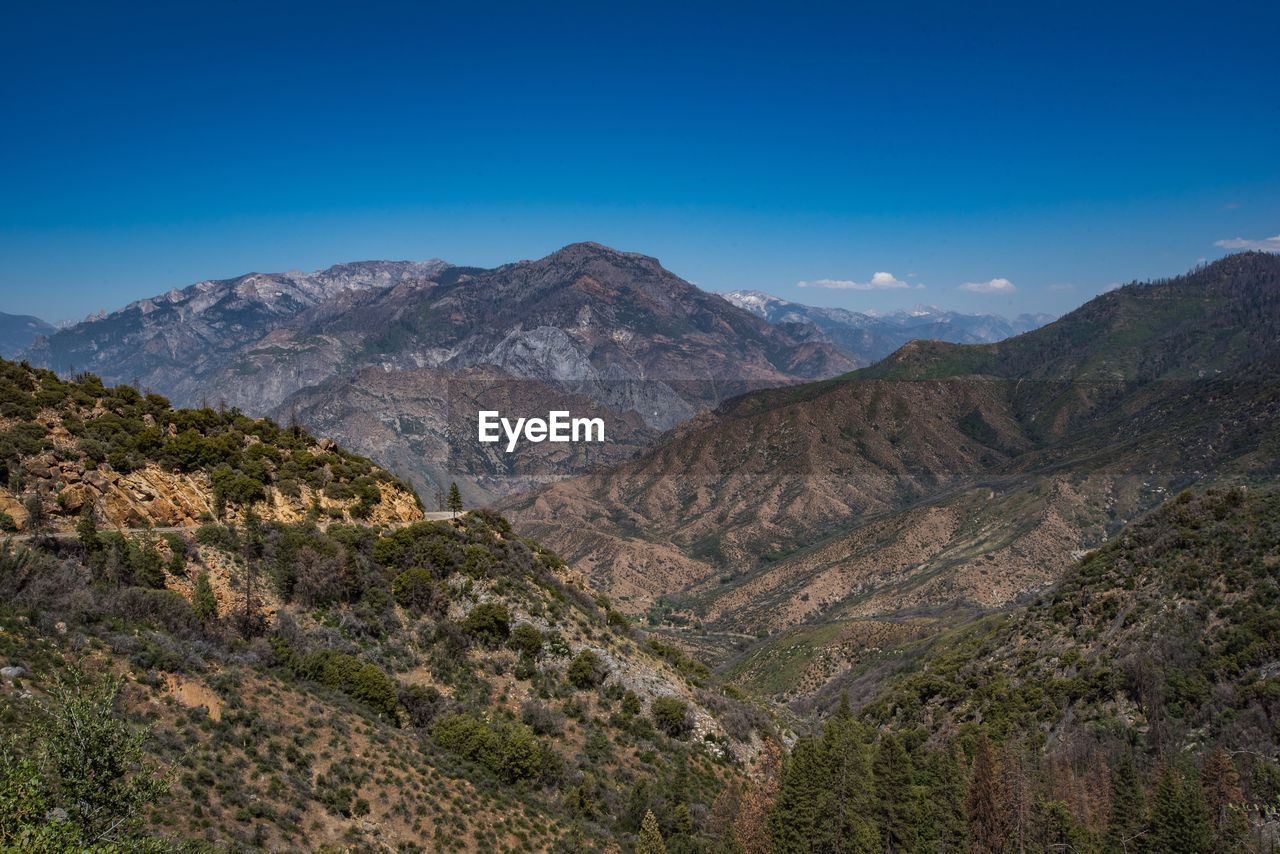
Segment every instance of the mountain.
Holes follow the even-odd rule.
[[[53,326],[33,316],[13,315],[0,312],[0,358],[10,358],[31,345],[37,337],[51,334],[56,330]]]
[[[818,328],[826,338],[867,364],[880,360],[909,341],[917,339],[938,340],[956,343],[982,343],[999,341],[1040,327],[1052,321],[1053,316],[1042,314],[1023,314],[1011,319],[989,314],[971,315],[923,305],[887,313],[871,312],[860,313],[844,309],[815,307],[789,301],[758,291],[734,291],[721,294],[726,300],[776,325],[808,324]]]
[[[1280,473],[1280,258],[1258,253],[1233,256],[1175,279],[1118,288],[1043,328],[996,344],[909,343],[879,364],[837,379],[743,395],[678,429],[656,448],[614,468],[556,484],[506,504],[520,528],[552,545],[629,609],[723,663],[746,687],[801,705],[830,681],[904,643],[914,642],[987,610],[1006,607],[1055,584],[1078,553],[1106,541],[1129,521],[1190,484],[1269,482]]]
[[[228,411],[173,409],[162,398],[85,376],[67,383],[49,371],[0,360],[0,448],[6,508],[23,511],[0,519],[10,530],[0,548],[0,847],[15,850],[97,851],[109,837],[111,850],[600,850],[634,841],[647,812],[655,814],[669,840],[695,850],[712,841],[711,805],[726,788],[744,784],[744,767],[778,737],[770,716],[728,689],[699,662],[636,629],[555,555],[485,510],[430,522],[390,475],[329,441]]]
[[[537,448],[523,467],[468,447],[463,456],[484,463],[476,473],[455,465],[448,413],[492,394],[495,381],[510,380],[505,397],[523,399],[545,415],[547,401],[566,395],[589,400],[629,422],[603,450],[612,463],[699,411],[747,390],[840,374],[856,363],[808,327],[794,331],[776,327],[674,276],[652,258],[584,242],[566,247],[540,260],[518,262],[489,270],[428,264],[369,262],[308,274],[256,275],[192,286],[51,335],[26,353],[34,362],[64,372],[90,368],[110,380],[135,382],[188,405],[215,400],[288,423],[295,419],[384,461],[393,460],[426,494],[452,478],[463,479],[476,498],[517,488],[529,478],[573,471],[545,445]],[[580,466],[599,464],[598,456],[585,455]]]

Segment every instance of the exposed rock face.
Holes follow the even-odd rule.
[[[648,257],[583,242],[539,259],[488,269],[449,267],[441,262],[368,262],[307,274],[252,275],[173,291],[51,336],[27,353],[32,360],[60,371],[91,370],[111,381],[137,382],[186,405],[223,401],[252,414],[299,420],[411,478],[426,495],[453,479],[468,481],[476,499],[521,488],[527,481],[510,477],[509,460],[475,456],[469,460],[480,468],[449,471],[451,460],[433,454],[447,445],[439,402],[450,402],[449,380],[486,370],[496,377],[528,381],[529,389],[518,395],[536,409],[538,395],[577,395],[619,416],[639,419],[590,462],[612,463],[629,456],[653,436],[734,394],[843,373],[858,364],[809,326],[777,327],[685,282]]]
[[[81,465],[65,461],[52,463],[38,457],[26,468],[32,482],[20,496],[0,487],[0,511],[8,512],[22,532],[29,529],[26,503],[33,494],[42,496],[44,507],[57,530],[70,531],[86,503],[93,508],[101,524],[114,528],[165,527],[194,527],[213,517],[215,508],[212,486],[207,473],[175,473],[153,465],[122,475],[106,466],[86,472]],[[356,521],[351,514],[357,500],[334,500],[301,483],[297,496],[287,496],[274,489],[269,491],[266,502],[254,508],[261,518],[288,523],[305,519],[317,503],[324,511],[320,521]],[[422,520],[423,514],[411,494],[380,483],[381,499],[364,523],[396,525]],[[227,521],[237,521],[240,513],[233,507],[224,511]]]
[[[731,303],[779,326],[812,325],[827,339],[844,349],[865,365],[883,358],[911,340],[922,339],[961,343],[992,343],[1039,328],[1052,321],[1054,317],[1044,314],[1022,314],[1010,319],[992,314],[966,314],[923,305],[910,309],[884,313],[862,313],[839,308],[816,307],[789,301],[758,291],[732,291],[721,295]]]
[[[286,381],[274,388],[248,392],[211,387],[209,381],[244,349],[260,342],[270,346],[270,333],[327,304],[340,304],[359,293],[384,290],[403,282],[429,277],[448,265],[437,260],[425,262],[366,262],[340,265],[312,273],[248,274],[234,279],[205,281],[132,304],[105,317],[91,319],[37,341],[26,354],[33,362],[66,374],[90,370],[109,382],[130,382],[165,394],[181,404],[194,405],[203,401],[278,396],[298,387]],[[305,372],[298,374],[295,384],[306,379]]]

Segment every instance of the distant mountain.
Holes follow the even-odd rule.
[[[620,607],[656,616],[674,613],[671,630],[709,655],[732,661],[744,685],[799,702],[838,677],[871,664],[885,649],[951,625],[958,616],[1007,606],[1056,582],[1078,552],[1097,545],[1172,493],[1192,484],[1276,481],[1280,469],[1280,257],[1253,253],[1233,256],[1174,279],[1133,285],[1102,295],[1046,327],[994,344],[909,343],[875,366],[832,380],[747,394],[671,433],[656,448],[615,468],[569,480],[509,502],[522,530],[550,544],[612,593]],[[745,635],[762,639],[741,653],[734,648]]]
[[[0,312],[0,357],[8,358],[29,347],[38,336],[51,334],[56,331],[53,326],[38,318],[31,316],[9,314]]]
[[[573,468],[548,444],[522,462],[453,448],[448,415],[488,395],[535,402],[574,394],[621,417],[633,414],[605,459],[581,455],[580,465],[618,461],[659,433],[737,393],[843,373],[859,364],[808,326],[795,329],[774,326],[677,277],[647,256],[580,242],[537,261],[523,261],[488,270],[428,262],[364,262],[307,274],[257,274],[200,284],[153,298],[49,336],[26,354],[36,363],[63,372],[89,369],[112,381],[134,382],[189,405],[221,402],[286,421],[294,419],[392,465],[429,493],[442,483],[474,473],[489,483],[473,483],[475,499],[513,488],[520,479]],[[482,466],[478,473],[459,463],[462,459]]]
[[[1041,327],[1055,319],[1048,314],[1022,314],[1012,319],[990,314],[966,314],[924,305],[892,312],[856,312],[844,309],[816,307],[788,301],[759,291],[745,290],[720,294],[729,302],[774,324],[813,324],[829,339],[865,364],[880,360],[912,339],[940,340],[955,343],[986,343],[998,341]]]

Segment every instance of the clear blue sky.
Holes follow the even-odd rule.
[[[589,239],[650,254],[706,289],[757,288],[817,304],[886,309],[922,301],[969,310],[1062,312],[1118,281],[1170,274],[1227,251],[1218,240],[1261,241],[1280,234],[1280,11],[1278,3],[934,4],[595,3],[270,4],[254,2],[9,4],[0,41],[4,128],[0,138],[0,309],[64,320],[202,279],[371,258],[428,258],[485,266],[542,255],[566,243]],[[798,288],[799,281],[870,282],[877,271],[913,288]],[[984,293],[958,287],[1003,279]]]

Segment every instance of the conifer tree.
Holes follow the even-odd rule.
[[[456,482],[451,482],[449,490],[447,502],[449,511],[456,517],[463,509],[463,503],[459,488]]]
[[[1111,796],[1110,811],[1105,839],[1105,851],[1109,854],[1134,854],[1145,849],[1144,840],[1147,822],[1145,797],[1141,780],[1131,755],[1126,753],[1112,771],[1110,784]]]
[[[644,814],[636,847],[637,854],[666,854],[667,849],[656,818],[651,809]]]
[[[930,755],[929,764],[931,779],[928,798],[925,803],[925,829],[928,836],[929,848],[943,854],[958,854],[969,851],[968,822],[966,808],[967,789],[965,775],[961,764],[958,747],[953,744],[944,746]]]
[[[93,506],[89,503],[85,503],[83,507],[76,527],[78,540],[86,555],[91,558],[99,553],[102,547],[100,539]]]
[[[1155,790],[1151,814],[1148,849],[1163,854],[1209,854],[1212,850],[1212,829],[1204,796],[1197,779],[1181,773],[1179,769],[1170,764],[1161,774]]]
[[[217,619],[217,602],[207,574],[202,572],[197,577],[194,584],[192,605],[196,616],[201,622],[207,623]]]
[[[776,802],[770,820],[775,851],[784,854],[791,852],[809,852],[815,850],[820,792],[826,782],[823,777],[826,771],[821,744],[817,739],[805,737],[797,741],[785,766]]]
[[[819,786],[818,817],[815,842],[818,849],[847,852],[874,852],[880,849],[880,837],[874,819],[876,801],[872,775],[870,741],[864,729],[854,718],[846,696],[842,698],[841,705],[824,727],[821,750],[824,770]]]
[[[914,779],[914,770],[911,758],[899,739],[891,733],[887,733],[881,738],[874,765],[874,775],[877,799],[877,815],[884,853],[893,854],[916,851],[920,845],[921,810]]]

